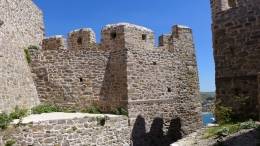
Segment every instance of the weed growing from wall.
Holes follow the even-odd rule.
[[[32,45],[31,45],[26,49],[24,49],[24,50],[28,64],[29,63],[31,62],[31,57],[29,53],[29,50],[40,50],[40,48],[36,46]]]
[[[255,122],[252,120],[248,120],[248,121],[240,123],[232,124],[225,124],[215,127],[209,128],[202,131],[206,134],[203,137],[203,139],[205,139],[215,136],[221,137],[225,137],[231,134],[239,131],[243,129],[255,129],[259,128],[260,125]]]
[[[11,145],[15,144],[15,142],[11,140],[10,140],[6,142],[5,146],[13,146]]]
[[[128,112],[123,108],[117,108],[113,110],[115,111],[111,112],[117,115],[121,115],[128,116]]]
[[[245,96],[242,94],[239,96],[234,98],[239,102],[239,103],[241,106],[242,107],[244,120],[247,120],[248,119],[247,114],[248,116],[248,111],[249,101],[248,100],[249,96]]]
[[[37,46],[31,45],[27,48],[30,50],[39,50],[41,49]]]
[[[76,131],[77,129],[76,125],[75,127],[74,125],[72,128],[73,131]]]
[[[69,113],[76,113],[78,111],[75,109],[67,109],[69,110],[65,110],[62,112]]]
[[[84,109],[80,111],[82,112],[80,113],[89,113],[89,110]]]
[[[216,108],[214,109],[214,113],[215,117],[217,120],[219,124],[223,124],[231,122],[231,115],[233,114],[232,109],[232,107],[227,107],[221,106],[221,101],[220,99],[216,99],[214,102]]]
[[[24,49],[24,50],[28,64],[29,63],[31,62],[31,57],[29,53],[28,49]]]
[[[13,109],[15,110],[8,115],[5,113],[0,113],[0,128],[5,129],[7,128],[9,123],[13,121],[13,119],[19,119],[19,124],[22,120],[22,118],[28,115],[28,110],[26,109],[22,109],[17,106]]]
[[[11,117],[10,119],[10,116],[5,113],[0,113],[0,126],[2,129],[6,129],[7,128],[9,123],[13,121]]]
[[[41,104],[41,105],[36,106],[32,108],[32,113],[35,114],[47,113],[56,112],[63,112],[63,109],[62,108],[58,106],[45,104]]]
[[[101,114],[100,110],[93,106],[91,108],[91,113],[96,114]]]
[[[22,109],[18,107],[20,106],[15,106],[14,111],[9,114],[11,115],[9,115],[11,119],[17,119],[22,120],[22,118],[28,115],[28,109]]]
[[[104,126],[106,121],[107,121],[108,117],[109,116],[103,115],[105,116],[100,117],[102,116],[98,117],[96,117],[96,120],[99,121],[100,125],[103,126]]]

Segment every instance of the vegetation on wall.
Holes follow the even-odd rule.
[[[13,146],[11,145],[15,144],[15,142],[11,140],[10,140],[6,142],[5,146]]]
[[[26,49],[24,49],[24,50],[28,64],[29,63],[31,62],[31,57],[29,53],[29,50],[40,50],[40,48],[36,46],[32,45],[31,45]]]
[[[41,49],[37,46],[31,45],[27,48],[30,50],[39,50]]]
[[[252,128],[254,129],[259,128],[260,125],[253,121],[253,120],[249,120],[245,122],[235,123],[224,124],[219,126],[218,126],[210,128],[204,130],[204,134],[206,134],[202,137],[205,139],[215,136],[221,137],[225,137],[231,134],[239,131],[243,129],[252,129]]]
[[[249,96],[245,96],[241,94],[240,96],[234,98],[239,102],[241,108],[243,112],[243,118],[244,122],[246,120],[248,120],[248,114],[249,100],[248,102]]]
[[[8,117],[10,116],[5,113],[0,113],[0,128],[2,129],[6,129],[9,123],[13,121],[10,117]]]
[[[128,112],[123,108],[117,108],[113,110],[115,111],[111,112],[117,115],[121,115],[128,116]]]
[[[10,115],[9,115],[11,119],[19,119],[20,120],[24,117],[28,115],[28,109],[22,109],[18,107],[20,106],[16,106],[14,109],[14,112],[10,113]]]
[[[216,99],[214,103],[215,105],[214,113],[215,117],[219,124],[223,124],[231,122],[231,115],[233,114],[232,109],[232,107],[227,107],[221,106],[221,101],[220,99]]]
[[[35,114],[47,113],[56,112],[63,112],[63,109],[62,108],[58,106],[45,104],[41,104],[41,105],[36,106],[32,108],[32,113]]]
[[[29,63],[31,62],[31,57],[29,53],[28,49],[24,49],[24,50],[28,64]]]
[[[5,129],[7,128],[9,123],[13,121],[15,119],[19,119],[19,122],[21,122],[22,118],[28,115],[28,110],[26,109],[22,109],[17,106],[13,109],[15,110],[9,114],[9,115],[5,113],[0,113],[0,128]]]
[[[94,106],[92,106],[91,109],[91,113],[96,114],[101,114],[100,110],[98,109]]]

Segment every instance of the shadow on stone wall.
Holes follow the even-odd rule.
[[[108,108],[103,108],[99,107],[103,112],[106,111],[104,112],[109,112],[110,110],[110,101],[109,97],[110,99],[109,92],[111,87],[110,84],[110,73],[111,75],[110,70],[110,65],[111,59],[110,54],[106,56],[108,60],[106,65],[104,77],[102,83],[102,84],[99,95],[99,101],[102,102],[104,103],[102,104],[108,104],[105,106],[103,106]]]
[[[99,95],[99,99],[97,104],[102,112],[105,112],[112,113],[110,112],[117,108],[122,108],[127,109],[127,103],[128,99],[127,92],[127,75],[126,70],[127,72],[127,66],[126,62],[127,58],[126,59],[127,53],[127,49],[122,49],[124,50],[118,50],[110,52],[107,55],[107,62],[103,79]]]
[[[133,146],[168,146],[172,143],[177,141],[177,140],[182,138],[180,118],[172,119],[170,123],[170,126],[166,129],[168,130],[166,136],[164,133],[163,128],[164,124],[164,120],[161,118],[155,118],[152,123],[149,133],[146,133],[145,123],[145,119],[141,116],[139,115],[136,119],[132,132],[132,140]]]

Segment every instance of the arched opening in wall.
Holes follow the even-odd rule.
[[[232,8],[237,6],[237,0],[228,0],[229,7],[231,7]]]
[[[143,34],[142,35],[142,40],[146,40],[147,39],[147,35]]]
[[[117,36],[116,32],[111,32],[110,35],[111,39],[115,39]]]
[[[77,42],[78,44],[82,44],[82,37],[78,37]]]
[[[155,62],[153,62],[153,65],[157,65],[157,63]]]
[[[167,87],[167,92],[171,92],[171,88],[169,87]]]

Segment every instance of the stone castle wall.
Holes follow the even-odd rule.
[[[0,146],[4,146],[7,141],[11,140],[15,142],[14,146],[15,145],[26,145],[43,146],[47,145],[66,146],[79,146],[84,145],[95,146],[93,145],[100,146],[108,145],[111,146],[116,146],[120,145],[125,146],[130,146],[130,129],[128,125],[128,118],[123,116],[111,116],[103,123],[94,116],[93,117],[77,118],[72,119],[50,120],[38,122],[28,123],[23,126],[21,125],[16,128],[15,129],[15,125],[11,125],[4,131],[0,129]]]
[[[129,49],[127,57],[128,61],[127,65],[128,91],[128,109],[130,121],[130,124],[133,128],[132,136],[134,145],[168,145],[182,136],[188,134],[197,128],[201,127],[201,106],[199,100],[200,99],[197,67],[193,39],[191,29],[186,27],[175,25],[172,29],[171,39],[167,42],[172,45],[174,49],[167,45],[153,48],[155,50],[142,51],[139,49]]]
[[[30,51],[32,58],[31,64],[32,72],[36,75],[35,80],[36,85],[41,102],[55,104],[65,108],[88,109],[93,105],[105,112],[110,112],[117,108],[123,108],[129,111],[130,125],[133,130],[132,137],[133,143],[148,145],[153,142],[167,145],[185,135],[202,126],[201,117],[201,110],[197,66],[194,46],[192,32],[190,28],[182,26],[173,26],[172,34],[160,36],[160,42],[161,46],[155,48],[154,41],[154,32],[146,28],[124,23],[120,23],[106,26],[102,29],[102,36],[101,43],[97,44],[85,42],[90,35],[79,35],[80,30],[72,31],[69,35],[69,44],[73,44],[67,49],[63,49],[64,37],[54,36],[43,41],[47,47],[40,51]],[[88,29],[81,29],[82,33],[92,32],[92,38],[95,38],[94,33]],[[80,45],[79,49],[72,47]]]
[[[115,138],[120,132],[114,133],[114,137],[105,137],[104,134],[112,134],[111,131],[119,131],[114,127],[122,124],[126,128],[125,119],[112,120],[114,125],[100,128],[89,121],[90,127],[96,129],[95,133],[100,133],[94,137],[101,137],[96,139],[88,135],[80,134],[81,130],[71,131],[65,124],[73,124],[82,130],[82,120],[76,120],[49,121],[30,125],[35,129],[21,128],[7,130],[3,134],[13,134],[11,139],[16,139],[19,144],[26,145],[35,142],[40,145],[65,143],[64,145],[84,143],[83,138],[98,144],[108,142],[127,144],[130,136],[133,144],[152,145],[150,144],[168,145],[182,136],[191,133],[202,126],[201,117],[201,106],[199,102],[199,88],[196,58],[191,28],[181,26],[173,26],[171,34],[162,35],[159,40],[160,47],[155,47],[154,32],[147,28],[126,23],[120,23],[105,26],[101,32],[101,43],[97,45],[95,33],[89,28],[72,31],[68,35],[68,49],[66,45],[66,39],[62,36],[54,36],[43,39],[44,29],[41,11],[29,0],[20,1],[12,0],[0,1],[0,92],[0,111],[10,112],[14,106],[18,105],[23,108],[29,108],[38,104],[40,102],[58,105],[67,109],[88,109],[92,106],[96,106],[104,112],[110,112],[117,108],[123,108],[128,110],[131,136],[127,130],[122,138]],[[30,50],[31,64],[27,63],[23,49],[31,45],[42,46],[41,51]],[[105,132],[98,130],[102,128]],[[67,131],[61,130],[65,128]]]
[[[232,106],[235,113],[238,114],[242,114],[241,108],[239,104],[234,98],[242,94],[250,97],[249,102],[248,110],[251,116],[257,116],[257,112],[256,105],[258,105],[258,88],[257,75],[260,70],[260,65],[259,67],[260,59],[259,61],[260,53],[259,48],[260,44],[259,40],[260,24],[260,15],[259,11],[260,7],[259,1],[255,0],[248,1],[236,0],[236,5],[227,9],[219,10],[217,8],[221,3],[211,1],[212,5],[212,11],[216,11],[212,15],[213,22],[212,27],[213,38],[214,56],[215,63],[216,69],[216,95],[217,99],[221,99],[224,106]],[[222,0],[222,5],[227,5],[227,1]]]
[[[10,112],[16,105],[19,105],[20,107],[27,108],[34,106],[39,103],[36,89],[31,75],[30,69],[28,66],[23,49],[27,48],[31,45],[41,46],[41,42],[43,38],[44,32],[44,28],[42,15],[42,11],[30,0],[1,0],[0,3],[0,111]]]
[[[96,38],[95,34],[92,29],[88,28],[86,29],[81,29],[73,31],[68,34],[68,49],[71,50],[83,50],[81,49],[92,47],[96,42]]]

